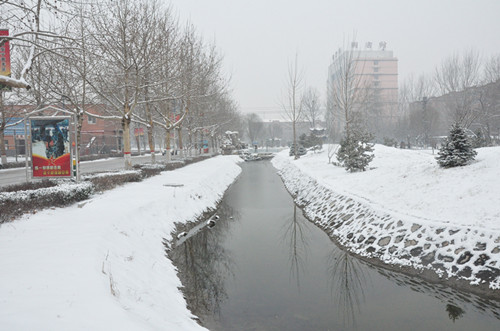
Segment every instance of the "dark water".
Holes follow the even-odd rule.
[[[201,319],[201,324],[212,330],[500,330],[500,304],[486,300],[442,286],[427,283],[421,280],[368,265],[337,248],[323,231],[304,218],[300,209],[296,208],[270,161],[244,162],[242,175],[228,190],[217,213],[221,218],[212,229],[201,225],[168,254],[178,268],[189,307]]]

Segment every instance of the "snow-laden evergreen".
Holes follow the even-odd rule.
[[[340,142],[340,147],[337,153],[337,159],[346,170],[352,172],[361,171],[365,171],[367,166],[374,159],[373,146],[370,142],[373,138],[371,134],[361,129],[350,129]]]
[[[467,136],[465,129],[455,122],[451,128],[449,135],[443,143],[441,149],[440,149],[436,158],[438,163],[442,167],[447,168],[459,166],[464,166],[474,159],[477,153],[473,148],[471,141]]]

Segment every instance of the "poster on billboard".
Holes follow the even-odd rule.
[[[70,136],[69,128],[70,126],[70,117],[46,117],[48,118],[30,118],[32,166],[33,177],[69,177],[72,175],[71,162]]]

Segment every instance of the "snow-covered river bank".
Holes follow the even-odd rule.
[[[163,239],[169,240],[177,222],[190,222],[208,209],[215,208],[226,190],[241,172],[238,156],[221,156],[153,177],[142,182],[129,184],[96,196],[89,203],[43,211],[0,226],[0,325],[7,330],[165,330],[195,330],[203,328],[195,322],[179,289],[181,285],[171,261],[165,258]],[[338,240],[343,246],[361,256],[371,257],[395,266],[409,266],[413,270],[429,270],[442,278],[459,277],[468,284],[477,284],[487,294],[498,293],[500,268],[500,195],[500,148],[480,149],[476,162],[469,166],[455,169],[439,169],[429,152],[398,150],[377,145],[375,158],[368,172],[352,174],[328,164],[326,150],[321,154],[309,154],[294,162],[284,151],[273,159],[273,165],[279,169],[288,189],[304,207],[305,214]]]
[[[190,330],[203,329],[194,321],[178,288],[181,284],[177,277],[175,268],[165,256],[163,238],[169,239],[175,222],[184,222],[195,219],[208,209],[214,208],[226,189],[242,170],[237,164],[242,160],[235,156],[221,156],[161,174],[139,183],[128,184],[97,196],[81,208],[76,205],[70,207],[43,211],[0,226],[0,329],[5,330]]]
[[[500,303],[485,300],[477,296],[378,267],[359,259],[335,245],[323,230],[307,220],[284,187],[274,167],[267,160],[241,164],[243,171],[234,184],[230,186],[217,209],[218,218],[213,227],[204,226],[207,222],[178,228],[178,234],[191,228],[187,237],[182,237],[168,253],[178,270],[188,305],[200,319],[203,325],[212,330],[287,330],[291,331],[314,330],[381,330],[494,330],[500,320]]]
[[[294,195],[298,204],[304,206],[305,214],[349,250],[363,257],[374,258],[397,268],[409,266],[408,272],[416,271],[430,280],[458,279],[463,282],[457,286],[465,286],[482,295],[500,297],[500,169],[500,147],[480,149],[475,162],[469,166],[449,169],[439,168],[429,151],[408,151],[377,145],[375,151],[375,158],[369,171],[353,174],[329,164],[326,149],[319,153],[306,155],[295,162],[283,152],[273,159],[273,163],[278,169],[289,191]]]

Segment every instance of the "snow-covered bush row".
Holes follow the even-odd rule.
[[[94,191],[92,183],[88,182],[76,183],[69,183],[65,182],[57,186],[24,191],[10,192],[0,192],[0,223],[10,220],[27,212],[37,211],[35,210],[54,206],[62,206],[83,200],[88,199]]]
[[[135,182],[157,175],[164,171],[177,169],[186,165],[207,159],[206,155],[168,163],[146,164],[138,165],[134,166],[135,170],[125,170],[113,172],[106,172],[84,175],[80,178],[84,181],[80,184],[76,184],[66,181],[60,182],[53,187],[49,187],[30,190],[16,190],[17,185],[9,189],[11,192],[0,192],[0,223],[14,219],[25,213],[34,212],[45,208],[65,206],[72,203],[88,199],[93,192],[102,192],[113,188],[124,183]],[[21,187],[27,186],[23,183]]]
[[[0,162],[0,169],[5,169],[18,168],[23,167],[25,166],[25,162],[9,162],[5,164],[1,164]]]

